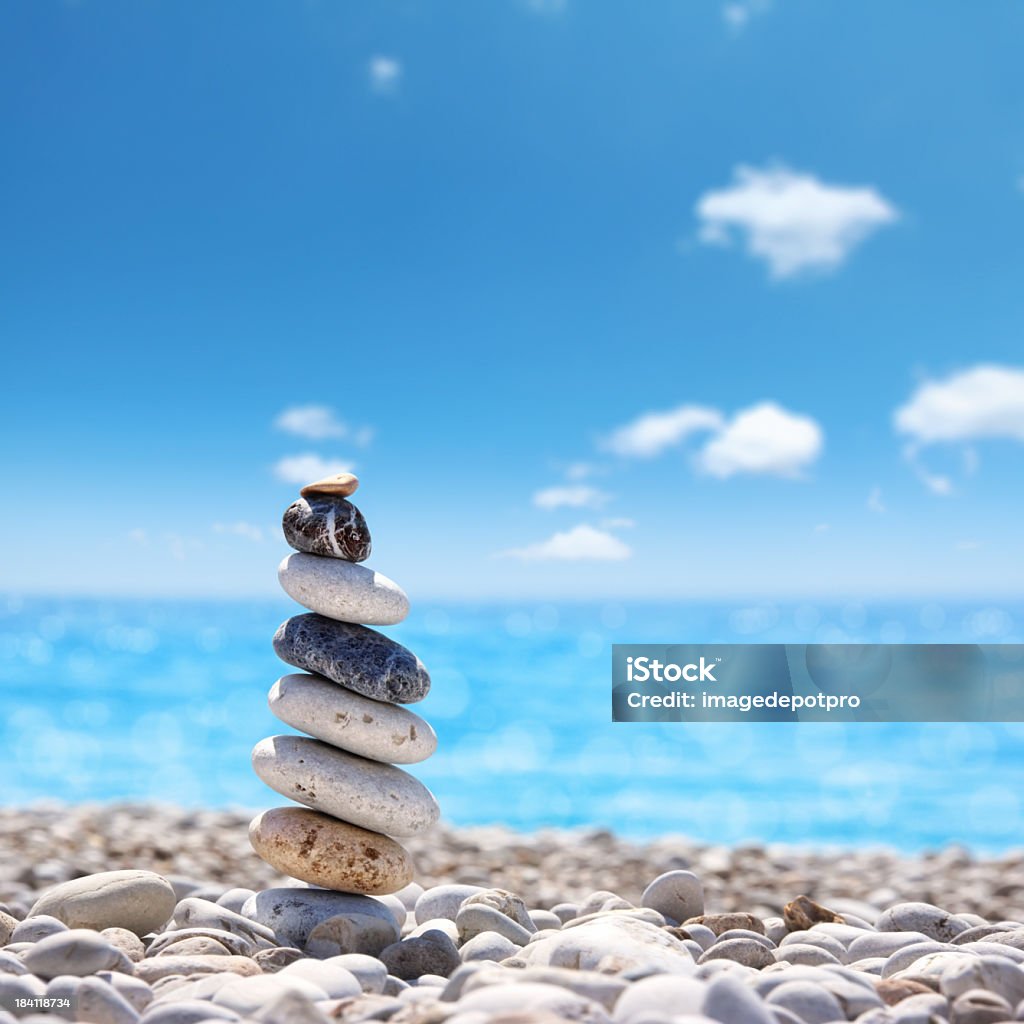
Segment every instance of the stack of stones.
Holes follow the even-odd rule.
[[[371,554],[370,536],[362,514],[348,499],[359,485],[354,475],[344,474],[309,484],[282,517],[287,543],[296,550],[279,565],[279,579],[285,591],[311,612],[287,619],[273,637],[279,658],[305,672],[279,678],[268,695],[273,715],[308,736],[278,735],[261,741],[253,751],[254,771],[269,787],[300,804],[263,811],[250,825],[250,842],[260,857],[281,872],[322,888],[366,896],[398,892],[413,879],[411,856],[393,837],[411,836],[429,828],[438,820],[439,806],[427,787],[395,765],[419,762],[433,754],[437,738],[428,723],[400,705],[423,700],[431,686],[428,673],[414,653],[368,626],[400,623],[408,614],[408,598],[392,580],[359,564]]]

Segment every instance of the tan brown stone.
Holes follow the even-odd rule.
[[[791,932],[808,930],[818,923],[845,923],[842,916],[817,903],[804,895],[800,895],[783,907],[783,915],[787,930]]]
[[[756,932],[760,934],[765,934],[765,929],[763,921],[751,914],[738,912],[695,916],[682,923],[684,927],[688,924],[702,924],[712,930],[716,936],[733,929],[742,929]]]
[[[301,497],[309,497],[315,495],[323,495],[346,498],[354,493],[359,485],[358,477],[350,473],[341,473],[314,482],[303,487],[300,491]]]
[[[261,974],[261,968],[251,958],[235,955],[192,955],[190,956],[158,956],[145,959],[135,965],[135,976],[151,985],[159,979],[173,975],[191,976],[212,973],[229,972],[244,976],[251,976]]]
[[[262,859],[281,872],[309,883],[338,891],[368,895],[379,895],[399,891],[413,879],[413,867],[407,851],[391,838],[336,819],[319,812],[299,807],[273,808],[260,814],[250,823],[249,838],[254,850]]]
[[[902,979],[889,977],[875,982],[875,989],[880,998],[889,1006],[893,1006],[905,999],[915,995],[931,993],[935,990],[920,982],[908,979]]]

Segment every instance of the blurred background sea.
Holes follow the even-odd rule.
[[[891,845],[908,851],[956,842],[986,852],[1024,844],[1020,821],[1024,790],[1024,724],[614,724],[610,721],[609,650],[612,642],[1024,642],[1024,604],[955,603],[602,604],[417,605],[402,626],[383,630],[418,653],[432,674],[433,691],[415,710],[431,721],[440,736],[437,754],[412,770],[434,790],[449,821],[456,824],[502,823],[525,831],[547,826],[602,826],[639,838],[676,832],[712,842],[775,841],[803,845]],[[266,710],[266,691],[286,669],[270,648],[274,629],[297,608],[289,602],[0,598],[0,682],[3,692],[4,803],[146,799],[199,807],[267,807],[281,800],[257,780],[249,766],[249,750],[258,739],[287,729]]]

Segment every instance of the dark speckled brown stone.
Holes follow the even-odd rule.
[[[319,674],[355,692],[374,700],[402,704],[413,703],[423,699],[430,690],[430,677],[425,667],[412,652],[379,632],[364,626],[336,621],[317,614],[302,614],[289,619],[280,626],[274,637],[274,649],[280,658],[291,665]]]
[[[287,543],[298,551],[356,562],[363,562],[371,554],[371,539],[365,520],[357,507],[343,498],[315,495],[308,498],[301,498],[288,507],[283,516],[283,531]]]

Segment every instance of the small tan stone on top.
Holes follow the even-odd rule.
[[[325,814],[299,807],[282,807],[264,811],[250,823],[249,838],[254,850],[261,858],[281,872],[312,884],[337,891],[369,895],[380,895],[396,892],[412,881],[413,867],[407,851],[391,838],[333,818]]]
[[[359,485],[358,477],[350,473],[341,473],[316,481],[301,488],[300,495],[306,498],[316,495],[323,495],[346,498],[354,493]]]

